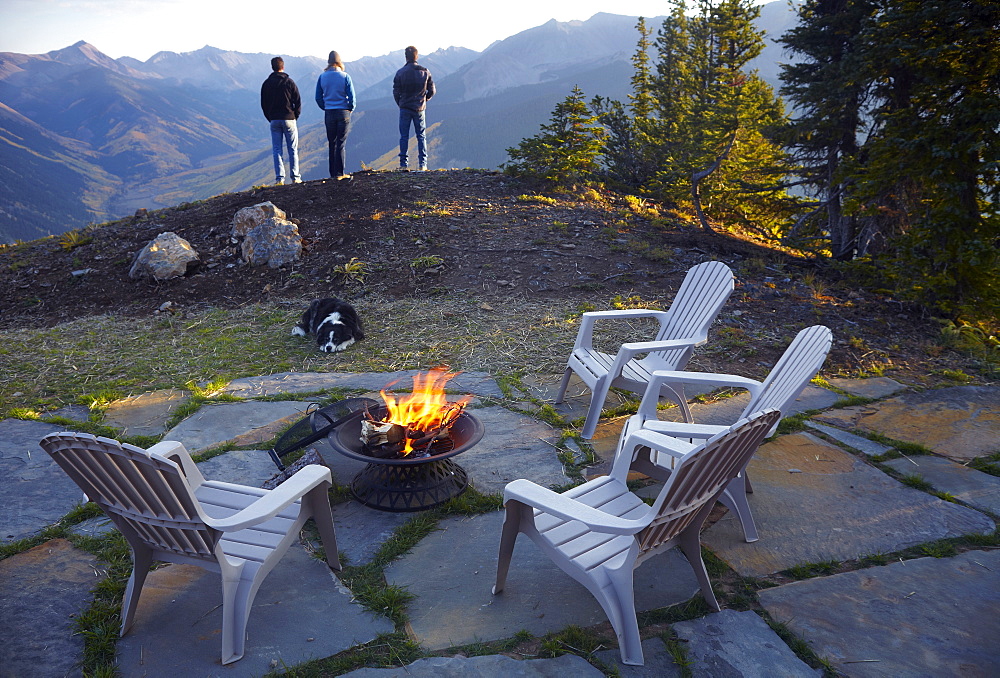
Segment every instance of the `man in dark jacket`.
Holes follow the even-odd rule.
[[[434,96],[435,88],[430,72],[424,67],[417,63],[418,53],[416,47],[410,46],[405,49],[406,64],[396,72],[393,83],[393,96],[399,108],[400,150],[400,169],[405,171],[408,167],[409,128],[412,123],[417,141],[419,170],[423,171],[427,169],[427,162],[425,110],[426,102]]]
[[[275,176],[275,183],[284,184],[284,166],[282,160],[282,140],[284,140],[288,150],[291,178],[294,183],[302,183],[299,170],[297,120],[301,112],[301,103],[299,91],[295,83],[284,71],[284,62],[282,57],[273,57],[271,61],[272,73],[263,83],[261,89],[261,108],[270,125]]]

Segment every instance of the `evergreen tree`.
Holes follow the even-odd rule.
[[[631,79],[633,94],[629,96],[631,103],[631,114],[638,119],[650,118],[653,111],[654,101],[651,89],[653,76],[651,70],[649,52],[652,45],[649,39],[653,31],[646,26],[645,17],[639,17],[636,28],[640,36],[635,53],[632,58],[634,73]]]
[[[974,305],[980,313],[995,313],[1000,306],[997,246],[1000,241],[1000,55],[995,38],[1000,32],[1000,3],[988,0],[807,0],[800,13],[800,26],[786,34],[785,44],[806,59],[784,70],[784,90],[802,113],[795,123],[793,143],[799,156],[808,161],[803,177],[816,188],[825,217],[819,228],[828,232],[834,257],[847,258],[853,253],[871,258],[917,299],[954,313]]]
[[[657,121],[649,126],[649,135],[658,152],[659,171],[647,187],[663,199],[682,204],[693,201],[697,210],[708,209],[718,219],[754,228],[767,235],[777,235],[794,205],[780,187],[790,167],[775,134],[784,122],[782,105],[773,91],[747,64],[763,50],[763,35],[752,26],[761,10],[749,0],[698,0],[698,14],[689,18],[684,0],[673,0],[674,11],[664,22],[656,42],[659,53],[656,77],[652,86],[656,100]]]
[[[548,180],[562,186],[569,186],[587,181],[598,173],[599,167],[597,156],[601,149],[603,132],[597,124],[596,118],[588,108],[583,91],[575,86],[569,95],[555,107],[549,123],[542,126],[539,135],[521,141],[518,147],[506,149],[511,162],[503,165],[505,172],[514,176]]]
[[[649,54],[652,46],[650,39],[652,32],[646,25],[644,17],[639,17],[636,27],[640,37],[632,59],[634,74],[631,80],[633,92],[630,96],[630,111],[620,102],[597,96],[591,103],[591,108],[604,131],[601,159],[604,168],[603,179],[611,184],[627,190],[639,190],[656,172],[656,151],[650,140],[650,125],[654,122],[653,113],[656,102],[652,89],[653,76]]]
[[[848,193],[842,166],[858,157],[858,140],[868,87],[857,75],[860,68],[857,40],[863,24],[874,12],[874,0],[807,0],[799,9],[799,23],[780,38],[783,45],[798,57],[795,63],[782,65],[782,94],[793,100],[799,113],[789,127],[788,143],[801,167],[799,172],[803,182],[812,188],[819,201],[817,208],[803,216],[799,235],[811,236],[828,234],[832,255],[838,259],[850,259],[860,243],[858,217],[844,212],[843,203]]]
[[[997,246],[1000,241],[1000,87],[1000,3],[990,0],[923,1],[919,0],[880,0],[875,14],[862,33],[863,75],[872,85],[876,104],[871,113],[872,125],[862,162],[855,168],[854,209],[862,215],[887,214],[893,218],[893,253],[896,270],[908,276],[917,273],[917,290],[922,300],[956,309],[972,303],[983,309],[1000,307],[1000,276]]]

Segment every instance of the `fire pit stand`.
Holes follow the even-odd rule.
[[[378,458],[365,454],[361,440],[361,421],[366,412],[360,410],[330,433],[328,440],[336,451],[350,458],[367,463],[366,467],[355,476],[350,485],[353,496],[360,502],[372,508],[395,512],[419,511],[435,507],[462,493],[468,485],[466,470],[450,459],[476,445],[484,435],[484,427],[478,419],[468,412],[462,412],[450,429],[450,439],[433,444],[428,457]],[[377,418],[384,416],[384,410],[371,412]]]

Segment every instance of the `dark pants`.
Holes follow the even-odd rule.
[[[329,172],[331,178],[336,178],[345,174],[345,143],[350,127],[351,111],[344,109],[325,110],[325,123],[329,145]]]

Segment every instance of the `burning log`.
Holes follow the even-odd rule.
[[[471,396],[466,397],[455,403],[448,403],[444,391],[444,384],[455,375],[447,373],[442,367],[425,374],[414,376],[414,390],[412,394],[399,399],[380,391],[386,406],[386,413],[382,420],[378,420],[367,411],[361,422],[360,438],[366,454],[379,458],[427,457],[451,448],[450,428],[462,413]],[[436,444],[439,452],[433,451]]]

